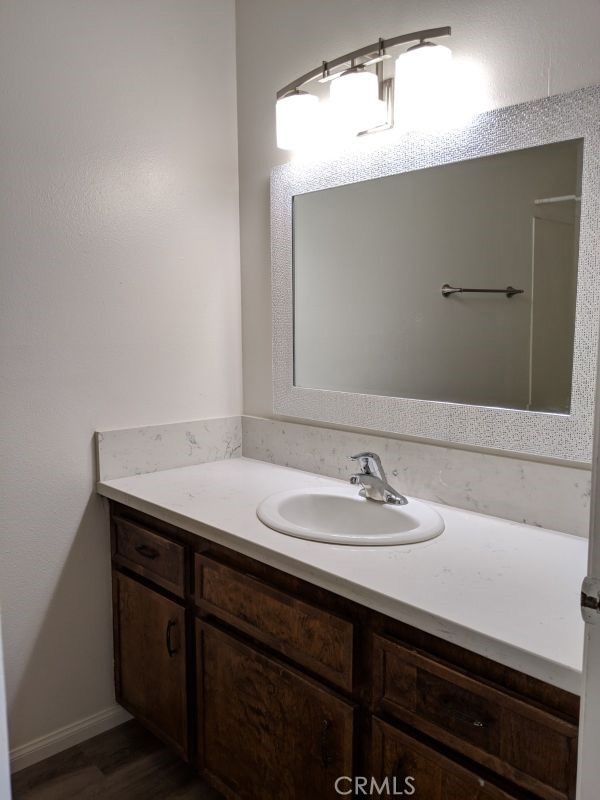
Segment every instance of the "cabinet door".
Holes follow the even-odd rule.
[[[377,718],[373,718],[372,739],[372,775],[378,787],[385,787],[389,793],[382,796],[407,795],[417,800],[515,800],[516,796],[489,783],[478,775],[445,757],[436,751]]]
[[[295,800],[339,798],[334,786],[337,776],[352,776],[353,727],[354,707],[313,681],[269,658],[231,636],[208,624],[197,621],[197,632],[199,680],[199,760],[203,768],[222,791],[245,800]]]
[[[181,606],[122,574],[114,572],[115,676],[117,700],[141,721],[187,759],[186,663],[185,612]]]

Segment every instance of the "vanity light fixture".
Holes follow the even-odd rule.
[[[280,149],[293,150],[305,143],[316,131],[318,123],[318,117],[319,100],[317,96],[297,89],[293,89],[277,101],[276,108],[277,144]]]
[[[386,104],[379,98],[379,82],[376,73],[366,69],[364,64],[360,64],[345,71],[335,80],[330,83],[330,112],[335,118],[342,131],[346,131],[354,136],[363,131],[385,124],[386,120]]]
[[[452,53],[449,48],[429,41],[423,41],[411,47],[399,56],[395,63],[394,102],[399,111],[397,123],[402,128],[434,129],[447,116],[445,106],[450,101],[449,84]]]
[[[337,131],[354,136],[388,129],[394,126],[394,113],[406,121],[409,117],[400,106],[405,102],[411,112],[416,108],[432,108],[431,90],[436,94],[443,83],[450,50],[430,40],[452,35],[450,26],[424,30],[386,39],[382,39],[329,61],[299,77],[278,91],[276,104],[277,146],[282,149],[296,149],[321,137],[324,131],[324,106],[327,106],[328,118]],[[395,78],[384,76],[384,63],[392,57],[388,50],[411,43],[417,43],[397,59]],[[329,103],[319,101],[317,96],[301,88],[314,81],[330,85]],[[405,86],[408,80],[412,86]]]

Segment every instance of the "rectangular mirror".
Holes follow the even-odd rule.
[[[582,140],[578,139],[459,162],[297,195],[293,199],[294,383],[298,387],[519,409],[570,413],[581,190]]]
[[[467,126],[440,133],[405,133],[378,147],[374,136],[330,160],[293,162],[273,169],[271,180],[273,342],[273,410],[278,415],[435,441],[586,463],[591,460],[600,312],[600,86],[483,113]]]

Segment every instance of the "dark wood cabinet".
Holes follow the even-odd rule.
[[[185,611],[183,607],[118,571],[113,578],[113,593],[115,636],[115,677],[117,701],[188,760],[188,713],[187,708]]]
[[[353,775],[353,729],[354,707],[322,686],[209,624],[197,622],[198,672],[199,763],[218,787],[232,797],[268,800],[304,800],[309,797],[324,800],[337,797],[334,786],[338,775]]]
[[[115,676],[118,701],[193,764],[229,800],[322,800],[344,796],[411,796],[418,800],[574,800],[579,699],[574,695],[385,616],[253,559],[116,503],[111,503],[115,644]]]
[[[479,774],[456,763],[432,748],[377,718],[373,718],[372,732],[372,756],[371,773],[378,786],[389,787],[388,796],[403,795],[411,796],[416,800],[516,800],[524,795],[511,793],[491,783]]]
[[[577,726],[556,713],[551,713],[491,685],[486,681],[474,678],[418,651],[376,635],[374,639],[374,707],[377,712],[386,712],[523,787],[548,800],[565,800],[574,794],[577,748]]]
[[[195,555],[196,604],[199,609],[215,615],[334,684],[351,691],[353,674],[353,645],[354,631],[352,622],[333,614],[328,610],[308,603],[275,589],[264,582],[235,570],[205,556]]]

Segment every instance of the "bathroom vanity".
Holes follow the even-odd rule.
[[[413,546],[357,548],[305,542],[270,531],[255,518],[255,499],[283,488],[340,482],[245,459],[236,459],[100,483],[99,492],[110,499],[116,694],[121,704],[191,763],[227,798],[335,798],[337,777],[372,777],[410,795],[406,777],[414,777],[415,797],[425,800],[501,800],[520,799],[566,800],[574,797],[578,724],[577,667],[569,662],[581,641],[577,596],[565,606],[565,587],[553,586],[552,597],[532,599],[534,610],[517,606],[548,579],[551,559],[571,560],[571,569],[584,569],[580,540],[449,508],[444,514],[448,528],[438,539]],[[527,548],[540,545],[527,537],[550,536],[527,587],[518,569]],[[473,578],[471,586],[445,556],[433,581],[427,570],[454,547],[457,560]],[[491,558],[474,567],[478,547]],[[505,597],[504,608],[498,608],[493,591]],[[488,564],[496,564],[498,589]],[[515,574],[506,573],[510,559],[514,559]],[[363,576],[351,581],[348,568]],[[337,787],[349,793],[348,779]]]

